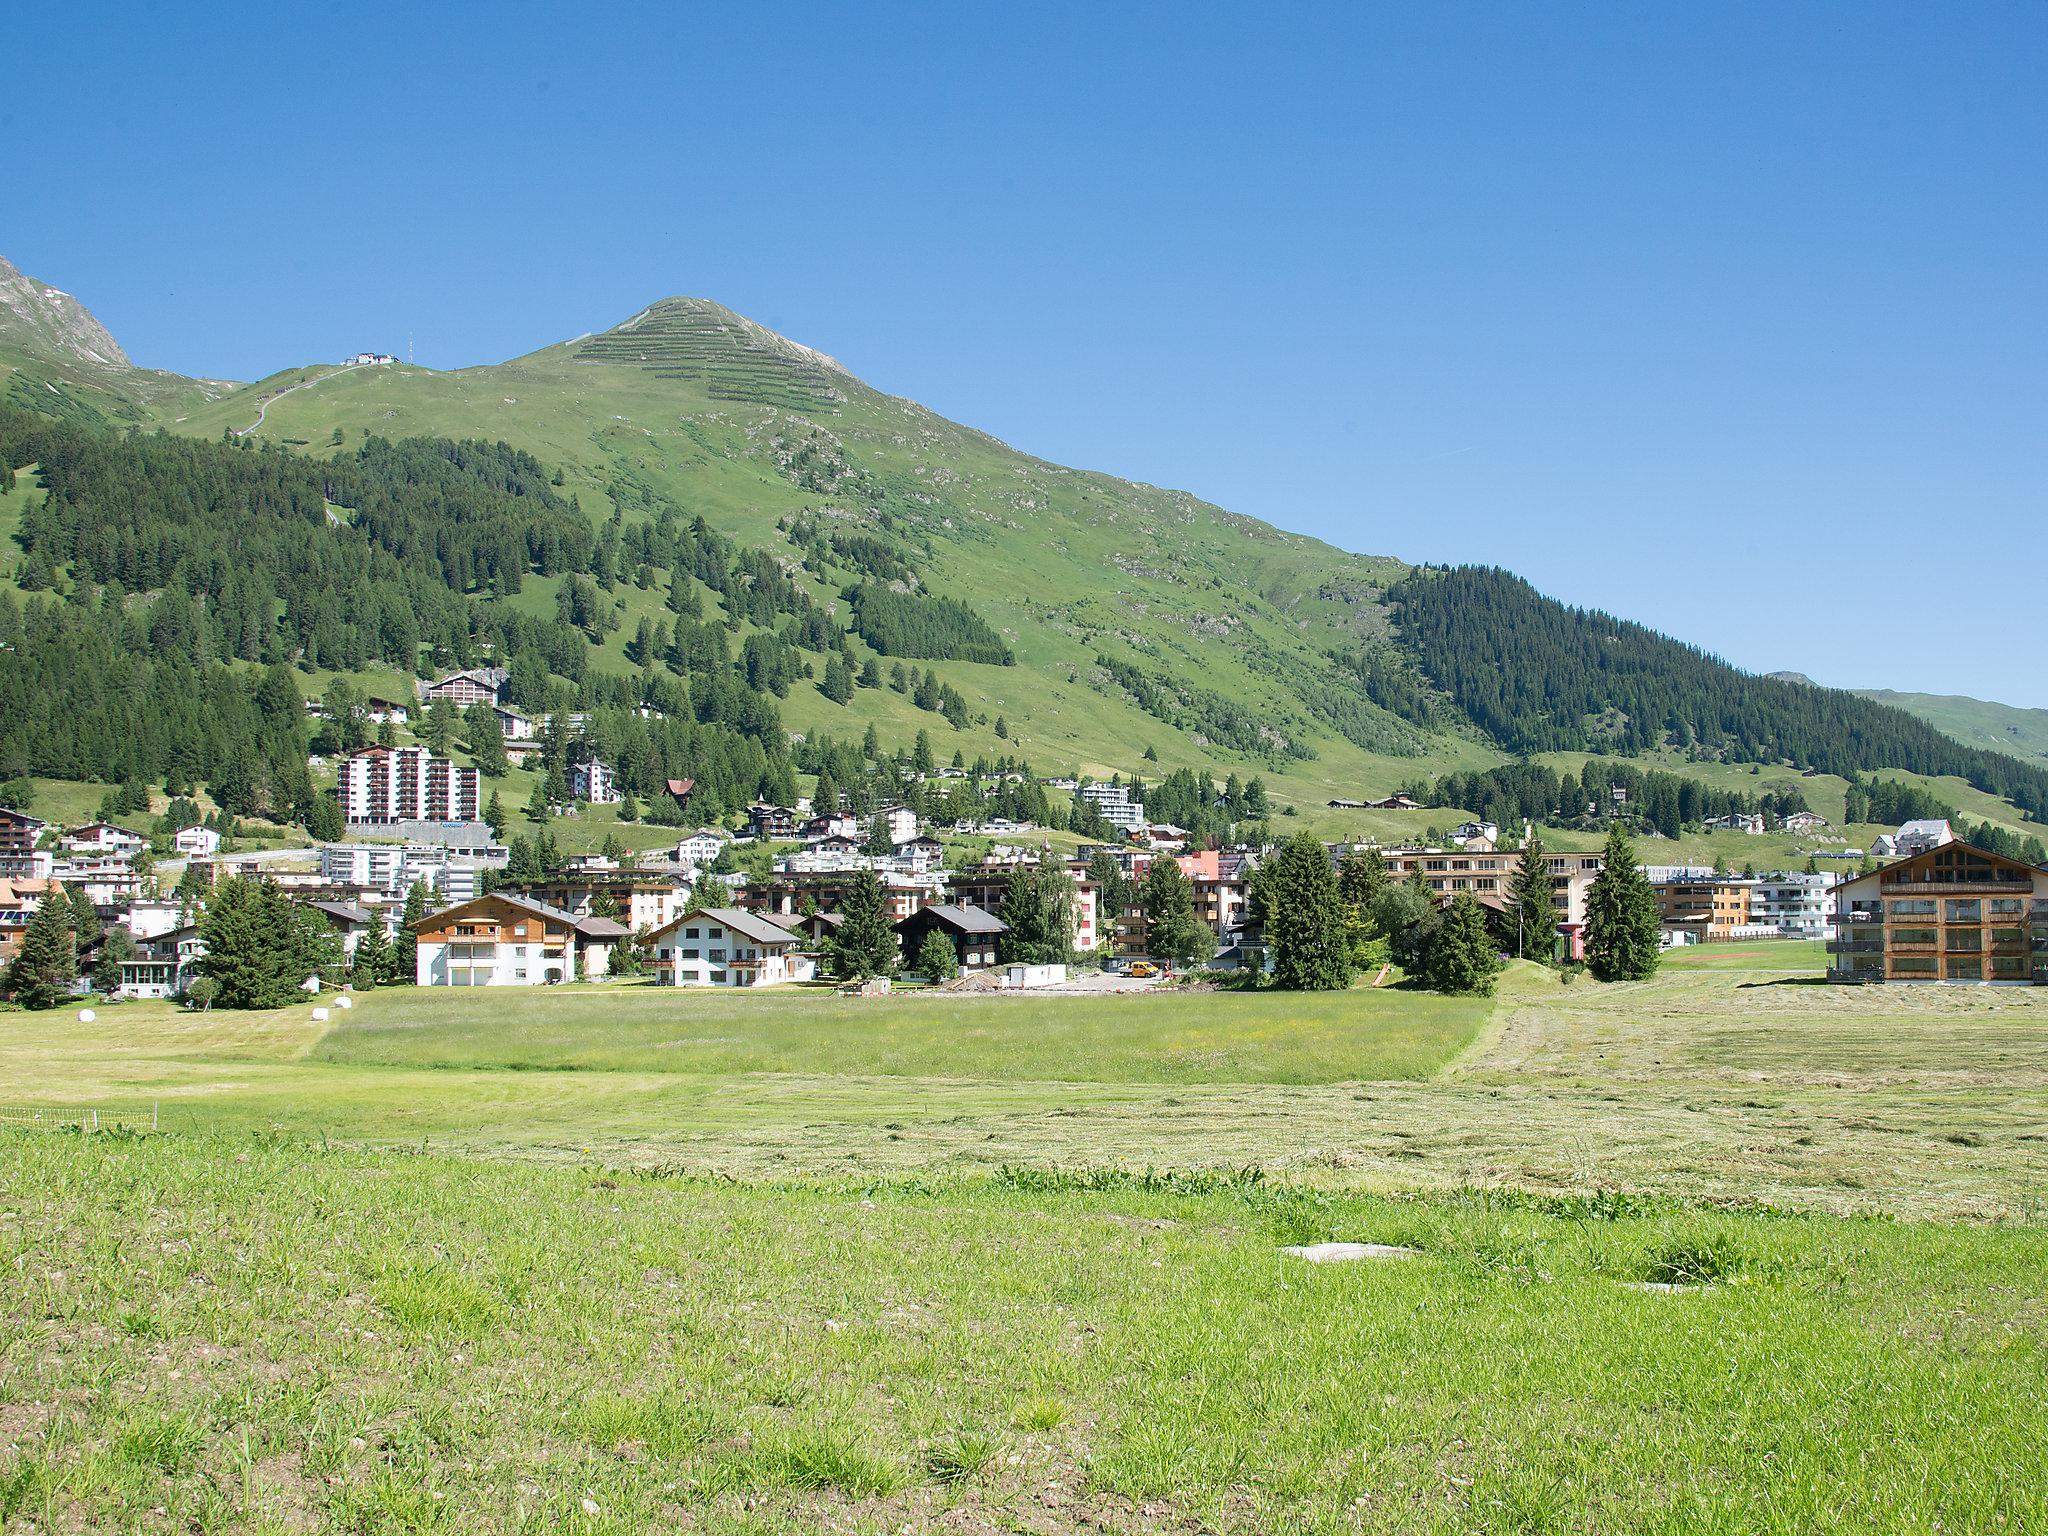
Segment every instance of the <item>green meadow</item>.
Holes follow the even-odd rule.
[[[2039,1405],[2048,1389],[2048,996],[2028,990],[1830,988],[1813,944],[1698,949],[1643,983],[1609,986],[1516,967],[1491,1001],[1362,988],[1337,996],[717,996],[620,983],[530,993],[374,991],[320,1024],[309,1007],[242,1015],[130,1003],[75,1017],[0,1012],[0,1530],[514,1532],[2026,1531],[2048,1518]],[[1280,1250],[1327,1239],[1398,1246],[1406,1256],[1317,1266]]]

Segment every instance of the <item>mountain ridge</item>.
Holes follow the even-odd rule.
[[[227,394],[122,392],[122,370],[107,367],[111,420],[142,420],[190,437],[244,436],[318,458],[350,458],[372,439],[432,438],[508,443],[551,467],[564,495],[627,546],[658,519],[696,519],[770,560],[830,624],[856,617],[855,588],[879,570],[894,587],[962,601],[993,629],[1018,665],[1005,668],[936,656],[930,672],[974,706],[959,732],[964,749],[1020,751],[1071,772],[1130,773],[1146,764],[1266,773],[1308,805],[1507,762],[1518,755],[1475,725],[1456,689],[1472,686],[1470,658],[1419,649],[1399,625],[1394,591],[1418,572],[1394,557],[1356,554],[1175,490],[1046,461],[863,382],[836,360],[710,300],[675,295],[643,306],[617,324],[501,362],[444,372],[401,364],[286,370]],[[870,725],[908,736],[931,720],[891,689],[859,689],[850,701],[825,697],[816,647],[808,680],[785,688],[781,712],[797,735],[851,735]],[[593,665],[617,673],[638,668],[630,637],[674,617],[645,562],[602,590],[610,620],[592,629]],[[1644,721],[1603,723],[1596,697],[1588,717],[1516,732],[1555,747],[1660,741]],[[567,578],[537,573],[508,601],[532,614],[561,598]],[[1530,593],[1557,635],[1589,618]],[[732,627],[734,645],[757,627],[725,599],[702,591]],[[1713,688],[1740,697],[1745,675],[1705,657],[1683,663],[1721,669]],[[1766,739],[1732,748],[1785,755]]]

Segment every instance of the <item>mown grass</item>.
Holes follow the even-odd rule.
[[[390,989],[368,995],[314,1049],[318,1061],[363,1065],[705,1073],[799,1073],[816,1076],[960,1078],[995,1082],[1304,1083],[1428,1078],[1471,1039],[1490,1009],[1490,1002],[1397,988],[1332,994],[1147,993],[1093,996],[922,995],[897,998],[849,998],[823,991],[735,996],[638,984],[580,989],[496,992],[483,1005],[454,989]]]
[[[1615,1196],[1546,1201],[1494,1194],[1412,1200],[1319,1194],[1254,1181],[1010,1180],[748,1185],[311,1148],[277,1141],[0,1135],[0,1496],[23,1529],[422,1531],[1204,1530],[2025,1530],[2047,1516],[2048,1452],[2037,1426],[2048,1343],[2048,1231],[1795,1217]],[[1315,1267],[1279,1255],[1280,1243],[1322,1236],[1406,1244],[1422,1251],[1407,1262]]]

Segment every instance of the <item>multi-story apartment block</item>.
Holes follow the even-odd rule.
[[[1760,876],[1752,885],[1750,899],[1750,922],[1768,927],[1784,936],[1814,939],[1830,937],[1836,910],[1838,874],[1777,873]]]
[[[1441,896],[1468,890],[1479,896],[1505,897],[1521,857],[1519,852],[1502,850],[1485,852],[1398,847],[1380,850],[1391,877],[1406,880],[1419,868],[1430,889]],[[1549,852],[1544,856],[1553,884],[1553,903],[1559,924],[1576,928],[1585,922],[1585,895],[1602,866],[1602,856],[1596,852]]]
[[[22,811],[0,806],[0,878],[48,878],[48,854],[38,854],[36,844],[46,824]]]
[[[1951,841],[1876,871],[1849,879],[1837,887],[1836,938],[1830,943],[1832,979],[1860,982],[1930,982],[2048,986],[2048,872],[2018,861]]]
[[[481,851],[461,851],[440,844],[355,842],[323,845],[319,851],[319,874],[324,885],[377,891],[401,901],[416,883],[425,882],[445,903],[469,900],[479,892],[484,871],[504,868],[509,858],[506,848],[490,843],[486,835]]]
[[[1135,831],[1146,823],[1143,803],[1132,800],[1127,786],[1093,781],[1077,790],[1080,797],[1093,803],[1107,822],[1125,832]]]
[[[341,760],[337,790],[343,820],[356,824],[386,824],[412,820],[439,821],[475,821],[480,813],[480,775],[478,769],[433,756],[426,747],[368,747]]]
[[[497,705],[509,675],[504,668],[488,667],[458,671],[431,682],[422,682],[416,686],[422,702],[430,704],[443,699],[462,709],[478,702]]]
[[[1718,878],[1711,875],[1698,879],[1684,878],[1651,883],[1665,932],[1685,942],[1720,941],[1749,936],[1751,882],[1737,878]]]

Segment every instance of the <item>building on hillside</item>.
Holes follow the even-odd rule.
[[[1780,824],[1784,831],[1798,833],[1809,833],[1825,829],[1829,826],[1828,820],[1812,810],[1798,810],[1785,815],[1781,820]]]
[[[961,970],[981,970],[996,965],[999,939],[1009,927],[990,910],[973,906],[944,903],[923,908],[894,924],[905,964],[915,965],[919,951],[931,933],[938,932],[953,946]]]
[[[908,868],[912,873],[923,874],[940,867],[944,857],[944,844],[938,839],[924,834],[896,845],[892,855],[898,864]]]
[[[706,867],[715,862],[732,842],[732,836],[721,828],[704,827],[681,838],[670,851],[675,861],[699,867]]]
[[[492,707],[504,742],[530,742],[537,738],[537,725],[531,717],[509,705],[499,704]]]
[[[543,985],[607,975],[612,948],[630,936],[622,924],[603,918],[583,918],[517,894],[496,891],[431,913],[419,926],[415,978],[421,986]]]
[[[499,666],[459,670],[429,682],[423,681],[416,685],[421,701],[428,705],[444,699],[462,709],[478,702],[494,706],[500,703],[509,674]]]
[[[611,768],[604,764],[586,744],[576,743],[570,748],[566,770],[568,788],[573,798],[597,805],[618,803],[623,797]]]
[[[1901,826],[1893,841],[1893,851],[1898,858],[1909,858],[1956,841],[1956,836],[1949,822],[1944,819],[1910,820]]]
[[[1891,834],[1879,834],[1873,839],[1870,853],[1872,858],[1889,860],[1897,856],[1897,848],[1896,837]]]
[[[669,923],[686,901],[689,891],[672,880],[649,872],[627,869],[589,869],[573,872],[563,871],[538,881],[520,882],[513,888],[528,897],[579,917],[591,916],[595,907],[609,903],[614,917],[632,931],[657,928]]]
[[[318,851],[320,874],[323,884],[377,891],[395,900],[403,900],[417,882],[428,886],[444,905],[469,900],[480,892],[484,872],[507,867],[509,851],[490,842],[486,827],[483,853],[459,852],[444,844],[411,842],[354,842],[322,845]]]
[[[756,839],[785,840],[794,837],[799,818],[794,808],[758,803],[748,808],[749,834]]]
[[[147,845],[147,839],[125,828],[104,821],[92,823],[65,833],[59,839],[58,847],[63,853],[113,856],[128,859],[140,853]]]
[[[1463,823],[1452,834],[1453,840],[1471,851],[1491,851],[1500,838],[1500,829],[1496,823],[1483,820],[1471,820]],[[1471,845],[1483,842],[1488,846],[1482,850],[1473,849]]]
[[[1144,825],[1146,819],[1142,802],[1132,800],[1127,786],[1102,782],[1090,782],[1077,791],[1078,796],[1094,805],[1105,821],[1126,833],[1135,831]]]
[[[187,914],[186,904],[176,899],[139,898],[131,903],[125,917],[125,924],[131,936],[138,940],[155,937],[181,926]]]
[[[843,839],[859,841],[864,839],[865,830],[859,818],[850,811],[840,810],[812,816],[801,823],[796,830],[796,835],[809,845],[824,839]]]
[[[135,867],[126,853],[80,854],[55,859],[51,865],[51,878],[63,884],[67,891],[80,891],[95,908],[105,910],[127,905],[143,892],[145,878]]]
[[[875,819],[881,821],[885,840],[893,846],[916,838],[920,832],[920,823],[916,812],[907,806],[891,805],[877,811]]]
[[[183,828],[173,836],[173,846],[176,853],[189,857],[211,857],[219,852],[221,844],[220,834],[215,830],[202,825]]]
[[[366,701],[368,719],[375,724],[405,725],[411,719],[411,712],[407,704],[381,696],[371,695]]]
[[[1390,796],[1366,802],[1366,808],[1377,810],[1414,810],[1423,808],[1419,800],[1407,793],[1396,793]]]
[[[479,769],[434,756],[425,746],[390,748],[373,745],[339,760],[337,791],[342,818],[352,825],[387,825],[404,821],[475,822],[481,813]]]
[[[44,822],[22,811],[0,806],[0,878],[48,878],[49,855],[38,852],[36,845],[46,826]]]
[[[198,966],[206,952],[197,924],[185,924],[138,940],[135,955],[122,961],[118,993],[121,997],[165,999],[183,996],[199,973]]]
[[[1731,813],[1708,819],[1704,824],[1708,831],[1735,831],[1746,835],[1759,836],[1765,832],[1765,817],[1760,813]]]
[[[756,987],[811,980],[816,966],[795,932],[755,912],[733,907],[699,908],[691,909],[648,936],[656,975],[671,986]]]
[[[2048,870],[1952,841],[1932,847],[1882,869],[1847,879],[1838,886],[1830,978],[1842,981],[2048,985]]]

